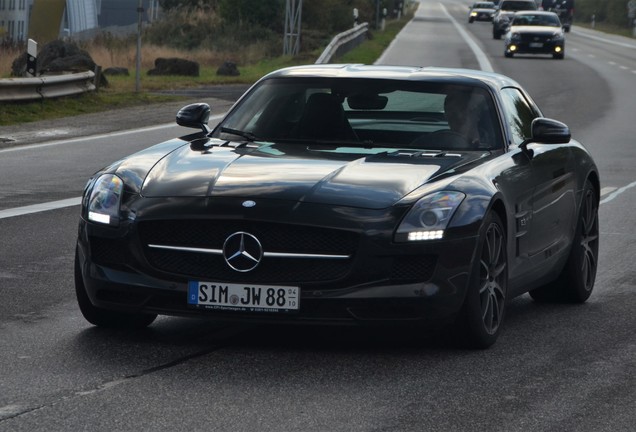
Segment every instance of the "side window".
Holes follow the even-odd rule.
[[[531,124],[536,115],[534,111],[522,93],[517,88],[505,88],[501,92],[505,110],[506,120],[508,123],[512,136],[513,143],[518,145],[531,136]]]

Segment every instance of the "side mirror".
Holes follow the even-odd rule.
[[[194,103],[196,104],[191,104],[184,107],[179,110],[176,116],[176,123],[181,126],[202,129],[207,134],[212,130],[207,126],[211,110],[210,107],[207,103]]]
[[[531,126],[532,137],[521,144],[524,146],[531,142],[535,142],[549,144],[562,144],[567,143],[571,140],[571,135],[569,127],[563,123],[552,119],[539,117],[533,120]]]

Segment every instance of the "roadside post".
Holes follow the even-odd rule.
[[[636,0],[629,0],[626,7],[627,7],[628,27],[633,27],[636,25],[635,21],[636,17]]]
[[[140,82],[141,60],[141,44],[142,22],[142,15],[144,11],[143,7],[142,0],[139,0],[137,10],[138,15],[137,32],[136,64],[135,85],[135,92],[138,93],[140,92]]]
[[[27,58],[26,75],[29,77],[35,77],[37,72],[37,54],[38,46],[37,42],[32,39],[28,39],[27,48]]]
[[[387,10],[386,8],[383,8],[382,13],[381,26],[381,30],[384,31],[385,29],[386,22]]]
[[[353,21],[354,19],[353,27],[355,28],[358,24],[359,12],[357,8],[353,8]]]

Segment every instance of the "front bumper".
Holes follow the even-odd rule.
[[[506,41],[506,52],[514,54],[550,54],[548,55],[561,54],[564,52],[564,43],[561,39],[560,41],[545,41],[541,42],[515,41]]]
[[[362,230],[354,251],[345,268],[328,266],[315,268],[314,263],[304,261],[268,266],[260,274],[237,273],[227,269],[209,268],[223,265],[206,257],[187,255],[185,261],[173,254],[156,258],[144,245],[144,234],[140,234],[139,221],[127,223],[118,228],[100,226],[80,219],[77,249],[83,284],[92,305],[108,310],[183,316],[203,316],[223,321],[324,324],[359,324],[412,322],[443,323],[453,319],[461,307],[466,291],[477,238],[470,229],[463,229],[461,235],[450,235],[451,239],[413,244],[394,244],[391,234],[371,225]],[[188,305],[188,281],[240,282],[247,285],[296,286],[300,288],[300,310],[292,312],[246,312],[195,307]],[[322,216],[328,223],[336,213]],[[201,267],[193,264],[202,260],[207,264]],[[376,214],[376,221],[389,216]],[[239,220],[237,230],[244,221]]]

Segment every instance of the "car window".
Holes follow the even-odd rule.
[[[514,17],[512,25],[517,26],[547,26],[560,27],[561,23],[556,15],[535,14],[521,14]]]
[[[356,142],[369,146],[411,146],[429,149],[503,149],[503,138],[492,96],[486,89],[474,86],[380,79],[288,78],[263,80],[244,98],[212,135],[225,139],[232,139],[230,129],[247,132],[261,140],[277,142],[282,141],[326,140]],[[453,134],[460,134],[466,140],[450,140]]]
[[[500,9],[505,10],[511,11],[530,10],[536,10],[538,5],[533,1],[523,1],[513,0],[511,1],[503,1],[501,4]]]
[[[532,120],[538,116],[535,112],[530,104],[519,90],[515,88],[506,88],[501,91],[506,117],[512,136],[513,143],[519,145],[526,139],[531,137],[531,126]]]

